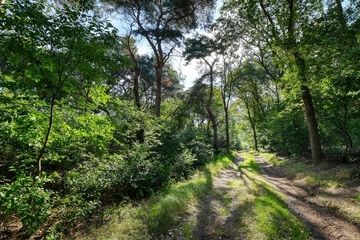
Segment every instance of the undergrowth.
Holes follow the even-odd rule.
[[[350,180],[359,175],[360,171],[350,165],[337,166],[335,167],[330,164],[331,163],[324,162],[319,165],[315,165],[305,162],[300,159],[284,159],[278,158],[275,154],[267,153],[261,153],[261,156],[265,158],[274,166],[281,166],[285,173],[293,178],[302,179],[308,188],[311,189],[322,186],[327,187],[343,187],[346,181]]]
[[[277,165],[276,163],[279,161],[283,162],[280,169],[290,177],[296,179],[298,182],[306,187],[310,195],[316,195],[319,201],[328,211],[337,213],[354,222],[359,222],[360,218],[360,211],[357,204],[360,200],[360,195],[354,195],[349,201],[346,196],[335,198],[337,197],[331,197],[334,191],[342,191],[335,188],[346,188],[348,183],[352,185],[357,182],[360,172],[356,165],[347,164],[335,165],[325,162],[324,162],[319,165],[314,165],[300,159],[290,159],[280,160],[273,154],[260,154],[264,157],[273,165]]]
[[[234,155],[227,154],[227,155],[216,156],[213,161],[206,165],[203,171],[199,171],[193,175],[191,179],[187,181],[174,184],[163,191],[138,204],[130,203],[124,205],[113,209],[112,214],[108,216],[109,221],[99,228],[94,229],[85,237],[88,239],[139,239],[156,239],[160,234],[164,234],[173,226],[178,223],[179,217],[186,212],[188,204],[199,201],[203,197],[207,190],[211,187],[214,175],[218,173],[221,169],[228,167],[232,162]]]

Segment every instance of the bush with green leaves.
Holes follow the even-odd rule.
[[[104,202],[119,202],[128,197],[132,197],[141,198],[150,194],[167,184],[169,177],[169,170],[155,158],[148,157],[146,152],[138,151],[137,153],[133,152],[127,156],[113,155],[106,158],[98,159],[84,163],[79,169],[70,171],[67,177],[67,183],[72,192],[79,194],[83,198],[89,200],[101,200]]]
[[[285,105],[278,109],[274,108],[269,114],[267,123],[266,128],[263,133],[264,137],[262,138],[261,142],[265,148],[278,153],[283,154],[293,154],[300,155],[305,154],[309,146],[309,139],[308,134],[307,127],[300,104],[290,104]]]
[[[7,216],[14,215],[20,219],[27,234],[32,234],[41,226],[45,223],[52,212],[52,198],[53,192],[49,190],[44,189],[45,182],[53,181],[44,174],[40,177],[38,176],[33,178],[24,173],[22,173],[17,176],[16,180],[11,183],[0,186],[0,206],[2,206],[0,214],[6,217]]]
[[[212,147],[210,143],[204,140],[198,139],[197,140],[196,138],[189,142],[188,147],[188,148],[192,154],[193,154],[196,159],[195,163],[194,161],[194,166],[203,166],[207,163],[212,159],[214,154],[213,151]]]
[[[184,153],[184,151],[189,151],[188,155],[190,152],[194,159],[193,163],[191,167],[196,167],[205,165],[212,158],[213,154],[213,150],[211,144],[211,140],[207,137],[206,132],[201,130],[192,128],[188,128],[182,129],[173,128],[162,136],[162,143],[159,147],[158,151],[162,153],[162,157],[166,158],[170,163],[170,164],[174,164],[175,159],[180,155]]]
[[[57,218],[62,220],[62,226],[73,226],[77,223],[96,211],[102,203],[100,201],[95,199],[93,200],[84,199],[84,197],[79,194],[75,193],[71,193],[61,198],[58,198],[55,204],[57,210],[56,214],[58,214]]]
[[[183,179],[187,179],[190,175],[194,169],[193,164],[194,166],[194,162],[197,160],[196,158],[188,149],[184,149],[183,151],[174,156],[173,161],[172,159],[173,163],[171,166],[171,175],[173,179],[178,180]]]

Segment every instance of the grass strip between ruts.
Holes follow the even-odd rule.
[[[186,213],[188,204],[199,201],[202,197],[212,185],[213,177],[222,169],[226,168],[231,164],[235,154],[227,154],[216,156],[210,163],[206,165],[203,171],[199,171],[195,174],[187,181],[177,183],[162,192],[155,195],[136,206],[133,204],[126,204],[120,207],[115,207],[109,211],[109,221],[100,227],[92,230],[88,236],[83,236],[87,239],[130,239],[134,240],[139,239],[148,239],[155,238],[160,234],[165,233],[173,226],[178,223],[179,215]]]
[[[248,239],[309,239],[309,233],[304,224],[292,214],[288,208],[283,196],[271,186],[266,181],[259,173],[259,166],[255,160],[253,155],[248,153],[243,153],[244,161],[240,163],[239,170],[241,174],[242,184],[245,184],[248,190],[244,195],[239,194],[237,201],[241,201],[243,202],[239,217],[240,226],[247,234]]]

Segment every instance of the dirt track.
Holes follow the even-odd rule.
[[[348,220],[341,214],[336,211],[335,205],[331,205],[330,203],[326,204],[326,200],[321,201],[321,195],[326,194],[325,192],[321,193],[321,191],[313,192],[305,187],[300,183],[284,177],[284,175],[279,168],[271,166],[263,157],[255,157],[260,166],[260,171],[267,181],[286,195],[289,208],[292,212],[295,215],[305,223],[310,231],[314,239],[329,239],[352,240],[360,239],[360,228],[359,223],[355,223]],[[344,198],[347,196],[346,189],[338,191],[337,195]]]
[[[246,181],[239,171],[237,167],[242,160],[241,154],[231,167],[220,172],[214,179],[212,189],[201,202],[190,206],[188,215],[182,217],[179,225],[172,229],[166,236],[162,236],[161,239],[174,239],[178,240],[189,239],[209,240],[216,239],[249,239],[246,234],[239,229],[239,224],[241,227],[241,220],[237,217],[245,206],[239,204],[236,200],[236,196],[246,191],[251,191],[251,189],[243,189],[231,185],[234,181]],[[285,177],[281,168],[272,166],[262,157],[257,156],[255,159],[259,164],[260,168],[260,172],[268,182],[285,195],[288,206],[292,213],[305,223],[311,234],[311,239],[326,239],[355,240],[360,239],[360,230],[359,223],[355,223],[350,221],[324,201],[319,194],[308,190],[301,182],[294,180]],[[337,190],[337,198],[348,201],[342,194],[347,191],[358,191],[357,187],[352,189],[347,189]],[[190,233],[184,237],[184,230],[188,226]]]

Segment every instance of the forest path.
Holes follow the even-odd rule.
[[[295,181],[285,177],[280,168],[270,165],[268,161],[262,157],[256,155],[255,159],[258,163],[260,167],[260,172],[266,180],[285,195],[287,200],[288,206],[292,213],[304,222],[311,233],[312,237],[315,239],[328,239],[351,240],[360,239],[360,225],[350,221],[337,211],[337,205],[331,202],[337,198],[343,201],[351,202],[351,197],[349,197],[349,189],[340,189],[331,191],[325,190],[321,190],[314,192],[299,181]],[[357,193],[356,189],[352,189]]]
[[[251,185],[250,180],[243,172],[238,169],[239,164],[244,160],[240,153],[229,168],[223,170],[214,177],[212,188],[201,201],[191,204],[186,215],[180,217],[180,224],[169,231],[167,235],[162,235],[159,239],[168,240],[172,239],[179,240],[205,240],[226,239],[230,240],[241,239],[260,239],[259,236],[250,238],[246,232],[246,209],[251,209],[251,203],[242,200],[247,193],[254,194]],[[304,222],[308,229],[311,235],[311,239],[328,239],[353,240],[360,239],[360,231],[359,224],[355,224],[336,212],[331,205],[321,200],[319,196],[312,193],[298,182],[285,177],[281,168],[270,165],[267,160],[259,156],[255,156],[255,160],[259,165],[260,169],[260,173],[270,185],[284,194],[288,207],[293,214]]]
[[[202,239],[210,240],[221,239],[226,240],[247,239],[246,234],[239,229],[239,221],[237,212],[242,208],[236,200],[236,197],[242,192],[236,185],[240,178],[240,173],[238,170],[238,166],[241,161],[241,158],[236,158],[229,168],[223,170],[214,177],[212,187],[200,202],[195,202],[189,206],[189,210],[186,216],[182,216],[179,225],[169,231],[167,235],[164,235],[159,238],[168,240],[172,239],[181,240]]]

